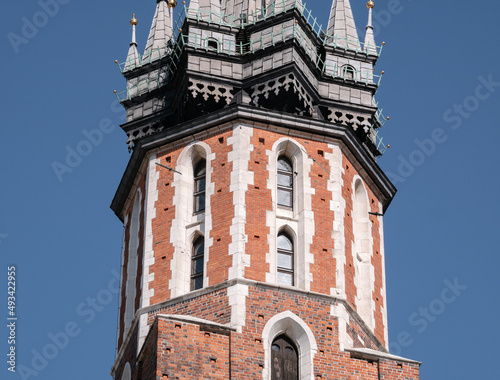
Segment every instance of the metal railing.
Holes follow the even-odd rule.
[[[233,55],[239,55],[252,54],[258,51],[292,40],[302,48],[318,70],[325,76],[359,83],[380,85],[382,75],[377,75],[370,71],[347,70],[345,66],[340,66],[336,63],[331,64],[318,55],[315,45],[307,35],[300,25],[292,21],[293,25],[273,27],[252,35],[250,42],[244,43],[230,40],[218,41],[215,46],[208,41],[213,41],[213,37],[202,37],[197,34],[186,35],[182,33],[182,26],[187,19],[217,24],[240,29],[294,9],[298,10],[304,19],[325,46],[367,54],[374,52],[378,57],[382,50],[382,46],[372,46],[362,43],[358,40],[327,35],[322,26],[312,14],[300,0],[279,0],[265,9],[245,15],[226,15],[208,10],[190,9],[185,3],[174,24],[174,34],[164,47],[157,47],[146,52],[137,58],[118,64],[119,68],[122,73],[150,64],[158,60],[166,59],[165,65],[154,74],[150,73],[138,78],[136,83],[132,80],[128,81],[126,90],[119,92],[115,92],[118,100],[122,102],[155,90],[167,84],[171,75],[175,72],[185,46],[198,50],[213,51],[220,54]],[[372,125],[368,134],[381,153],[387,149],[378,135],[376,125]],[[386,121],[380,108],[375,115],[381,127]]]

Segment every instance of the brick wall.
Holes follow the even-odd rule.
[[[246,320],[241,333],[233,333],[213,339],[214,345],[221,345],[230,357],[230,364],[216,360],[217,365],[205,359],[196,362],[196,371],[212,371],[214,378],[224,378],[223,372],[230,369],[232,378],[261,378],[264,364],[264,350],[262,346],[262,329],[270,318],[280,312],[289,310],[304,320],[313,332],[318,344],[318,351],[314,359],[314,368],[320,378],[332,378],[332,372],[344,379],[378,379],[378,364],[352,358],[339,347],[339,322],[331,314],[332,300],[312,297],[300,292],[292,296],[293,292],[273,290],[263,287],[253,287],[245,301]],[[157,185],[156,217],[152,221],[154,261],[148,271],[155,276],[148,286],[155,291],[149,303],[163,305],[149,313],[148,324],[154,325],[157,314],[182,315],[191,316],[227,325],[231,323],[232,308],[225,288],[209,293],[202,291],[195,297],[176,298],[175,302],[169,302],[171,295],[169,288],[173,270],[170,266],[176,249],[171,242],[172,223],[176,216],[174,177],[173,172],[157,167],[159,174]],[[288,136],[265,127],[254,127],[251,139],[252,148],[247,169],[254,174],[253,183],[245,191],[246,218],[245,231],[247,238],[244,252],[250,256],[250,262],[244,271],[245,278],[264,283],[270,270],[268,257],[270,253],[270,230],[267,219],[269,211],[273,213],[272,190],[269,186],[270,170],[269,153],[277,141]],[[330,206],[333,196],[329,189],[330,173],[334,170],[326,156],[332,154],[332,146],[324,141],[315,141],[294,135],[293,140],[304,148],[305,159],[310,160],[311,211],[314,216],[314,235],[307,251],[315,257],[309,268],[311,276],[310,291],[330,296],[332,288],[337,287],[336,277],[337,263],[332,253],[337,244],[332,237],[334,213]],[[212,226],[205,237],[206,243],[211,240],[206,268],[210,287],[228,280],[228,271],[234,263],[228,249],[233,237],[231,231],[234,216],[233,195],[231,183],[233,163],[227,158],[233,147],[226,142],[233,135],[232,126],[225,126],[199,137],[210,149],[213,159],[209,161],[213,193],[207,200],[211,207]],[[359,323],[359,316],[351,317],[347,325],[347,331],[355,347],[383,350],[385,335],[385,326],[383,262],[379,217],[370,215],[373,254],[371,261],[375,277],[373,296],[374,332],[368,331],[366,325]],[[345,246],[344,288],[348,302],[355,311],[357,294],[352,247],[354,241],[353,214],[353,179],[361,174],[343,153],[342,166],[342,197],[345,202],[344,226]],[[199,330],[199,326],[181,324],[182,335],[170,322],[160,321],[155,328],[159,328],[157,342],[159,354],[166,355],[159,346],[173,339],[178,344],[189,343],[186,334],[196,338],[197,350],[208,350],[211,344],[206,343],[207,336]],[[182,355],[171,350],[168,356],[161,356],[157,363],[143,361],[142,373],[153,373],[150,367],[156,366],[156,378],[179,372],[178,378],[189,378],[194,375]],[[190,142],[184,141],[155,153],[161,163],[175,168],[181,153]],[[370,211],[379,213],[379,200],[375,195],[378,191],[365,183]],[[125,255],[123,268],[127,267],[130,221],[125,227]],[[142,254],[144,243],[140,241],[137,289],[141,289],[141,273]],[[154,351],[151,334],[147,339],[143,349],[148,351],[148,358]],[[123,331],[124,307],[123,301],[120,311],[120,331]],[[144,175],[140,182],[142,194],[146,195]],[[144,196],[140,220],[144,221]],[[122,285],[126,282],[127,272],[123,272]],[[401,371],[397,364],[391,371]],[[144,235],[144,224],[139,232]],[[120,333],[119,347],[123,344]],[[136,296],[136,309],[140,298]],[[122,286],[122,300],[125,291]]]
[[[227,291],[222,289],[152,311],[149,316],[150,331],[138,359],[134,360],[134,354],[136,335],[130,340],[130,347],[126,349],[115,374],[120,374],[121,368],[129,360],[135,374],[132,378],[144,380],[169,379],[235,379],[245,380],[262,379],[264,367],[271,364],[265,362],[263,332],[266,325],[273,316],[289,310],[305,322],[313,334],[317,344],[317,350],[314,357],[314,379],[359,380],[417,380],[419,375],[419,363],[382,358],[360,358],[348,351],[341,351],[338,340],[338,320],[331,315],[331,306],[336,303],[335,299],[319,295],[313,296],[303,293],[260,285],[249,286],[246,323],[240,333],[226,326],[231,309],[220,308],[227,296]],[[379,343],[365,333],[355,319],[351,318],[349,329],[363,337],[364,345],[357,339],[357,346],[374,350],[381,349]],[[227,314],[220,316],[220,310],[226,310]],[[293,333],[287,332],[293,339]]]

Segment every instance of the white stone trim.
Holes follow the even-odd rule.
[[[286,226],[289,230],[293,230],[296,237],[294,244],[295,266],[294,270],[295,286],[305,290],[309,290],[313,277],[309,266],[314,263],[314,255],[310,253],[310,247],[313,242],[315,229],[314,216],[312,209],[312,195],[314,191],[311,185],[310,173],[313,162],[308,156],[304,147],[295,140],[289,137],[282,137],[275,142],[271,150],[267,150],[268,160],[267,168],[269,175],[266,187],[271,191],[273,209],[266,212],[266,225],[269,229],[268,241],[269,245],[269,251],[266,255],[266,261],[269,265],[269,270],[266,274],[266,282],[277,283],[277,252],[276,241],[278,232]],[[293,179],[293,210],[277,207],[277,160],[280,155],[284,155],[289,158],[293,165],[294,174]]]
[[[193,238],[198,235],[204,236],[205,240],[204,265],[204,286],[208,286],[209,282],[206,268],[209,257],[209,247],[213,244],[213,240],[206,232],[212,229],[212,221],[210,199],[214,192],[214,185],[212,181],[212,162],[215,158],[215,154],[211,153],[211,147],[204,142],[196,141],[186,146],[179,155],[174,174],[174,178],[171,185],[174,189],[174,195],[172,203],[175,207],[175,216],[172,222],[170,233],[170,241],[174,248],[174,253],[170,264],[172,276],[168,285],[171,292],[171,299],[190,292],[191,259]],[[194,202],[193,198],[194,188],[194,166],[201,159],[205,159],[207,167],[206,173],[205,208],[204,213],[194,214]]]
[[[232,162],[232,170],[230,178],[230,190],[233,194],[233,199],[234,215],[230,229],[230,234],[233,240],[229,243],[228,250],[229,255],[232,256],[232,265],[228,271],[228,280],[244,277],[245,267],[250,266],[250,260],[251,256],[245,252],[245,246],[248,239],[246,232],[246,193],[249,187],[254,184],[254,173],[249,170],[249,163],[253,149],[251,142],[251,138],[253,135],[253,128],[242,125],[238,125],[233,128],[233,135],[227,139],[228,146],[232,146],[232,150],[228,154],[228,162]]]
[[[370,203],[367,189],[362,179],[359,175],[355,175],[352,182],[351,193],[353,206],[352,215],[354,240],[352,244],[352,251],[355,274],[354,283],[357,290],[356,304],[358,313],[370,329],[374,332],[375,326],[375,320],[374,316],[375,308],[375,303],[373,300],[375,276],[374,267],[372,264],[373,252],[373,247],[372,224],[368,213],[370,210]]]
[[[130,326],[135,314],[135,298],[137,290],[136,285],[138,261],[138,250],[140,241],[140,237],[139,235],[141,223],[140,216],[142,209],[142,193],[139,187],[134,197],[134,202],[132,210],[132,214],[130,220],[130,228],[128,249],[127,280],[125,286],[125,302],[124,325],[123,338],[127,335]]]
[[[385,253],[384,233],[383,222],[383,216],[378,216],[379,224],[380,250],[382,270],[382,285],[381,294],[383,298],[383,305],[381,309],[383,323],[384,337],[384,341],[386,349],[389,350],[388,322],[387,309],[387,303],[386,280]],[[383,205],[379,200],[378,208],[378,212],[383,215]]]
[[[158,200],[158,188],[159,174],[156,163],[160,161],[155,154],[150,154],[148,162],[148,167],[146,177],[146,185],[145,214],[144,253],[143,262],[142,287],[140,308],[146,307],[150,305],[150,300],[154,295],[154,288],[150,288],[150,284],[154,279],[154,273],[150,273],[150,268],[155,262],[153,242],[153,235],[152,222],[156,217],[156,203]],[[138,346],[138,353],[149,331],[149,327],[147,324],[147,316],[141,316],[139,323]]]
[[[227,293],[229,305],[231,306],[231,317],[230,326],[236,329],[238,333],[242,333],[242,329],[245,324],[246,320],[246,298],[248,295],[248,285],[240,284],[236,284],[227,288]]]
[[[121,263],[120,280],[120,284],[118,314],[118,324],[116,342],[116,350],[118,354],[118,345],[120,336],[125,335],[123,330],[120,335],[120,311],[122,306],[125,302],[126,292],[125,293],[125,297],[122,297],[122,287],[125,286],[126,288],[126,284],[123,284],[123,276],[125,256],[126,252],[125,251],[125,246],[126,242],[125,237],[125,230],[128,222],[129,214],[125,215],[123,227],[124,227],[122,242]]]
[[[297,344],[299,359],[299,378],[303,380],[313,380],[314,370],[314,357],[317,351],[317,345],[314,335],[308,325],[296,315],[290,311],[285,311],[274,316],[265,324],[262,335],[265,356],[263,374],[263,380],[271,380],[271,346],[274,339],[279,335],[284,334]]]
[[[344,222],[345,216],[346,203],[342,193],[344,182],[342,177],[345,172],[343,165],[343,158],[342,151],[339,145],[331,143],[327,147],[332,150],[332,153],[325,153],[325,157],[329,163],[331,175],[327,186],[332,195],[332,199],[330,202],[330,210],[334,212],[334,217],[332,229],[332,237],[334,244],[333,256],[336,261],[336,288],[330,288],[330,294],[339,297],[346,298],[345,283],[345,267],[346,263],[345,236],[345,226]]]
[[[244,277],[246,267],[250,266],[251,255],[246,252],[245,247],[249,237],[246,233],[246,193],[249,187],[254,184],[254,173],[249,170],[249,163],[253,149],[251,142],[253,134],[253,128],[241,125],[233,127],[232,136],[227,138],[227,146],[232,146],[232,150],[228,154],[228,162],[232,162],[232,171],[230,177],[230,190],[233,194],[233,199],[234,215],[230,229],[231,241],[228,246],[228,253],[232,258],[232,265],[228,271],[228,280]],[[237,285],[228,289],[229,302],[232,308],[231,315],[231,326],[236,328],[240,333],[246,322],[246,297],[248,294],[248,286]]]
[[[420,366],[422,363],[414,360],[395,355],[371,349],[365,348],[352,348],[347,350],[347,351],[351,353],[353,357],[373,360],[377,360],[381,358],[393,361],[400,362],[404,362],[414,364]]]
[[[344,303],[337,303],[336,305],[332,305],[330,314],[336,318],[337,318],[338,322],[339,342],[340,350],[343,351],[346,349],[354,347],[353,340],[347,331],[347,327],[349,324],[350,319],[348,310],[346,308]]]
[[[205,325],[228,331],[236,331],[224,324],[219,323],[204,319],[187,315],[173,314],[158,314],[155,316],[159,319],[165,319],[173,321],[177,321],[192,324],[201,325]]]

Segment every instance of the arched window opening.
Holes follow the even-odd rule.
[[[290,161],[284,156],[279,156],[277,164],[277,201],[278,205],[293,208],[293,167]]]
[[[286,234],[282,233],[278,235],[277,242],[277,280],[278,284],[293,286],[294,284],[294,257],[293,244],[291,238]]]
[[[191,283],[191,291],[203,288],[204,260],[204,237],[198,237],[193,244],[192,260]]]
[[[205,201],[206,179],[206,160],[201,160],[196,166],[194,172],[194,213],[199,213],[205,211]]]
[[[342,72],[342,77],[345,79],[354,80],[355,78],[355,70],[352,66],[348,65],[345,65],[341,68]]]
[[[285,335],[279,335],[273,342],[271,346],[271,363],[272,367],[271,369],[272,373],[271,380],[298,380],[298,351],[294,343]]]
[[[207,39],[207,45],[208,49],[213,50],[219,51],[219,42],[216,38],[210,37],[208,38]]]

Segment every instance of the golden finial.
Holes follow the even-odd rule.
[[[177,5],[177,1],[175,0],[167,0],[167,4],[168,8],[175,8]]]
[[[138,20],[135,18],[135,14],[133,14],[133,18],[130,20],[130,24],[133,26],[137,25],[138,24]]]
[[[370,0],[366,5],[368,9],[373,9],[375,5],[373,1],[371,0]]]

